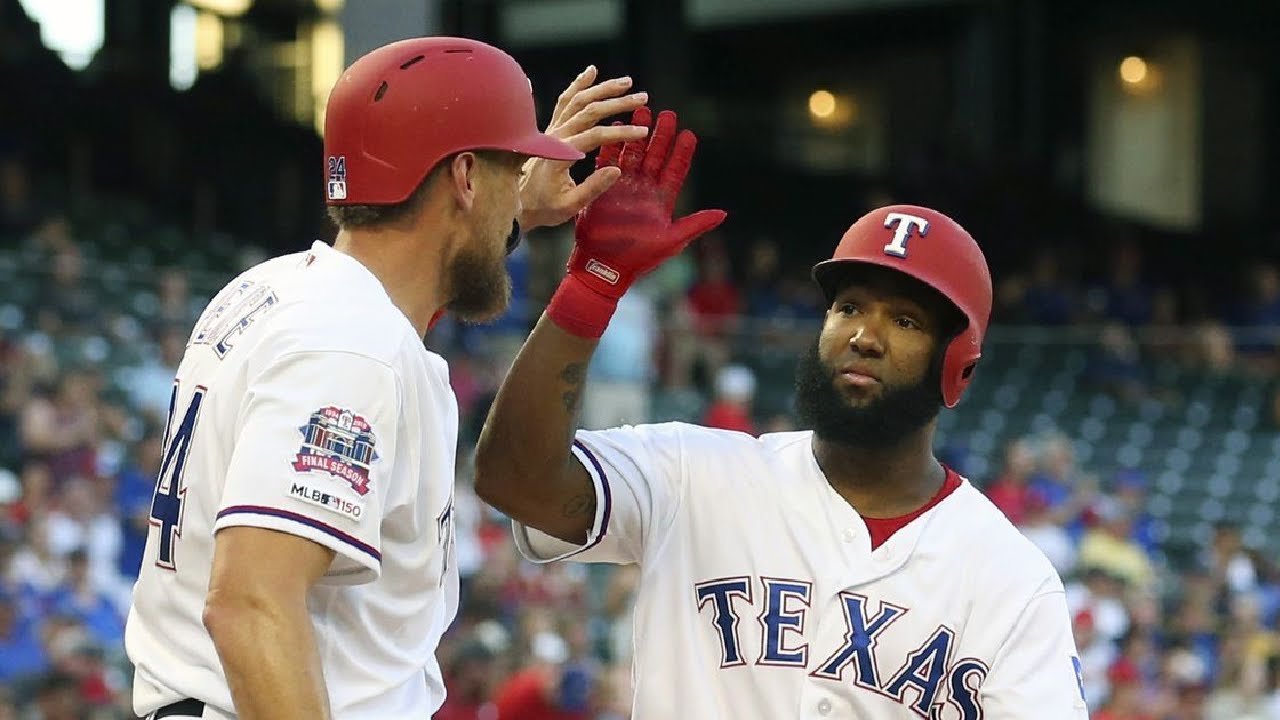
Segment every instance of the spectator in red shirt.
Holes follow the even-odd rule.
[[[1006,450],[1005,465],[1002,474],[986,488],[986,492],[991,502],[999,508],[1013,524],[1020,525],[1023,521],[1032,493],[1028,483],[1030,478],[1036,467],[1036,455],[1029,441],[1021,438],[1010,443]]]
[[[1157,716],[1149,711],[1139,670],[1133,663],[1122,657],[1114,663],[1108,672],[1108,677],[1111,684],[1111,696],[1102,709],[1092,715],[1093,720],[1157,720]]]
[[[29,459],[40,459],[48,463],[56,487],[72,476],[95,477],[97,445],[102,439],[100,428],[100,410],[94,376],[87,372],[73,371],[65,374],[59,382],[55,393],[36,394],[22,411],[20,433],[23,448]]]
[[[729,259],[723,250],[716,248],[703,252],[698,279],[688,292],[688,300],[699,334],[716,337],[731,329],[728,325],[743,313],[743,295],[731,278]]]
[[[752,415],[752,407],[756,384],[755,377],[751,370],[741,365],[728,365],[720,369],[716,379],[716,398],[708,408],[701,423],[709,427],[742,432],[755,435],[756,430]]]
[[[28,461],[21,469],[21,473],[18,479],[18,496],[7,503],[8,520],[16,527],[24,531],[34,516],[45,517],[54,503],[52,475],[47,465],[38,461]]]
[[[509,677],[498,691],[495,700],[498,710],[497,720],[587,720],[584,713],[567,711],[561,707],[560,692],[564,664],[569,658],[569,647],[563,638],[553,632],[543,631],[535,635],[531,643],[532,661],[528,666]]]

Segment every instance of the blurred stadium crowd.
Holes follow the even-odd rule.
[[[997,273],[996,335],[969,399],[943,423],[940,449],[1050,557],[1065,579],[1093,717],[1103,720],[1280,720],[1280,570],[1275,539],[1268,536],[1279,497],[1265,480],[1280,478],[1280,269],[1245,259],[1236,297],[1219,296],[1146,264],[1141,242],[1117,241],[1101,272],[1082,274],[1078,256],[1045,243],[1024,267]],[[146,537],[171,382],[192,323],[208,298],[234,274],[267,254],[237,236],[174,229],[129,193],[164,189],[178,167],[152,157],[150,173],[114,176],[110,148],[86,139],[100,154],[89,177],[35,149],[67,129],[30,121],[68,116],[56,101],[62,94],[46,92],[19,139],[12,110],[0,112],[0,719],[129,718],[130,675],[122,646],[123,620]],[[564,248],[567,238],[550,235],[525,244],[510,260],[517,295],[510,315],[488,328],[443,323],[426,341],[449,360],[463,417],[456,505],[462,608],[440,651],[450,690],[441,720],[622,720],[629,715],[630,611],[638,573],[636,567],[535,566],[518,558],[507,522],[469,493],[468,455],[498,382],[539,306],[537,284],[558,271],[560,259],[530,250],[530,244]],[[584,426],[681,419],[751,433],[791,429],[792,362],[816,331],[822,308],[803,264],[786,261],[782,238],[737,236],[732,224],[643,282],[622,304],[591,368]],[[270,205],[266,231],[305,246],[310,226],[280,187],[309,187],[284,166],[278,174],[218,175],[207,182],[260,182],[282,194],[240,194],[248,205]],[[1236,464],[1166,463],[1160,417],[1189,414],[1190,426],[1168,425],[1178,444],[1218,448]],[[1019,358],[1027,350],[1057,370],[1059,405],[1040,384],[1019,392]],[[1096,431],[1098,417],[1131,417],[1146,437],[1102,451],[1112,430]],[[215,113],[193,113],[208,123],[204,154],[237,147]],[[314,138],[281,137],[272,147],[282,156],[313,157]],[[1176,499],[1219,479],[1228,489],[1187,510]],[[13,51],[0,61],[0,75],[22,85],[21,63],[38,56]],[[192,96],[216,109],[235,89],[197,86]],[[1197,394],[1200,381],[1235,393],[1228,407]],[[199,167],[202,156],[189,153],[181,161]],[[965,207],[945,208],[964,221]]]
[[[105,258],[95,237],[55,210],[26,223],[14,209],[14,163],[8,160],[0,195],[5,242],[0,253],[0,572],[0,718],[128,718],[128,665],[122,654],[123,618],[145,541],[169,388],[194,316],[235,267],[122,265]],[[1070,436],[1018,435],[973,481],[1051,558],[1068,582],[1088,696],[1099,718],[1280,718],[1280,578],[1271,552],[1246,545],[1230,520],[1216,524],[1210,544],[1181,568],[1163,552],[1147,502],[1148,478],[1143,468],[1079,463]],[[778,277],[772,246],[758,243],[738,270],[714,239],[636,292],[603,343],[584,422],[590,425],[680,419],[754,433],[789,428],[790,360],[813,333],[820,310],[802,278]],[[458,551],[464,586],[462,611],[441,650],[452,693],[439,718],[593,719],[626,718],[631,604],[637,569],[559,565],[537,567],[518,559],[506,521],[469,494],[468,467],[462,463],[458,479]],[[1159,310],[1160,295],[1118,282],[1092,289],[1052,278],[1052,268],[1040,263],[1006,285],[1002,315],[1047,324],[1112,320],[1080,376],[1127,403],[1163,391],[1144,378],[1151,349],[1132,340]],[[510,318],[486,329],[445,324],[427,340],[450,358],[468,447],[525,323],[514,311]],[[1269,387],[1277,346],[1254,338],[1236,343],[1221,322],[1182,326],[1182,360],[1199,374],[1245,372],[1260,392]],[[1253,317],[1274,326],[1280,313],[1274,268],[1259,268]],[[528,256],[524,250],[511,261],[518,288],[527,285]],[[1274,434],[1275,418],[1265,418],[1257,432]],[[259,256],[235,257],[243,266]]]

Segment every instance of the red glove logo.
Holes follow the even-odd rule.
[[[576,244],[568,265],[569,273],[598,293],[614,300],[619,299],[634,282],[683,249],[693,240],[718,226],[727,215],[721,210],[703,210],[677,220],[672,219],[675,204],[688,173],[697,141],[696,136],[687,129],[676,133],[677,117],[673,111],[662,111],[658,116],[649,137],[621,145],[603,146],[598,154],[595,167],[618,166],[623,174],[614,185],[580,212],[576,225]],[[650,126],[651,114],[647,107],[640,107],[633,114],[632,125]]]
[[[585,266],[585,270],[589,273],[612,285],[616,285],[620,278],[620,274],[612,268],[595,259],[590,259]]]

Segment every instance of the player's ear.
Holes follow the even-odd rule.
[[[474,152],[461,152],[451,157],[448,161],[450,165],[446,178],[453,198],[460,208],[464,210],[470,210],[474,204],[476,193],[475,188],[477,175],[479,171],[479,158]]]

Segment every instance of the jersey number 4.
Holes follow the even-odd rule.
[[[150,525],[160,529],[155,565],[162,568],[172,570],[176,569],[174,560],[176,543],[181,534],[186,489],[183,477],[194,431],[207,388],[198,385],[175,428],[174,424],[179,396],[179,383],[175,381],[171,397],[167,422],[163,440],[163,457],[150,514]]]

